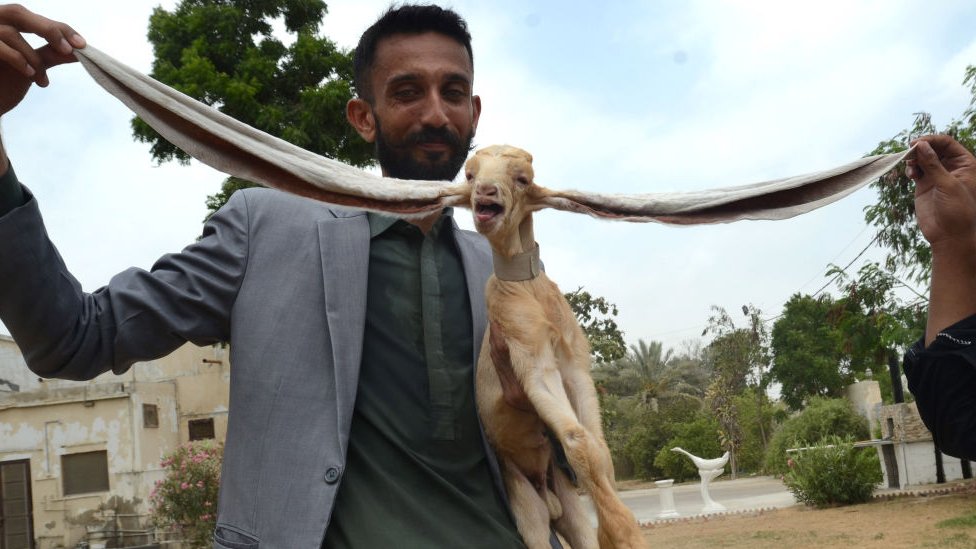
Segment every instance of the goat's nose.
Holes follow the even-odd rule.
[[[495,196],[498,194],[498,190],[496,186],[491,184],[485,184],[477,186],[477,194],[485,196]]]

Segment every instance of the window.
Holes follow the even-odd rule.
[[[143,404],[143,418],[144,428],[158,428],[159,424],[158,419],[158,409],[156,404]]]
[[[206,418],[208,419],[192,420],[188,421],[189,437],[190,441],[202,440],[215,438],[214,423],[213,418]]]
[[[63,492],[65,496],[88,493],[109,491],[109,480],[106,451],[96,451],[64,455],[61,457],[63,488]]]

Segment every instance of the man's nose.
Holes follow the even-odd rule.
[[[433,92],[426,103],[421,122],[426,126],[440,128],[445,126],[449,123],[449,118],[447,114],[447,106],[439,94]]]

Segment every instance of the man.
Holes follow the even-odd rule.
[[[163,356],[188,340],[200,344],[232,340],[231,402],[215,548],[518,547],[522,545],[504,500],[496,465],[485,443],[474,407],[472,370],[485,326],[483,287],[491,269],[490,250],[479,236],[456,229],[449,210],[412,224],[327,205],[261,188],[237,193],[206,225],[202,239],[180,253],[162,257],[151,271],[128,269],[92,295],[82,292],[46,236],[35,199],[19,183],[0,144],[0,315],[23,351],[30,368],[41,375],[86,380],[110,369],[121,373],[137,361]],[[434,6],[404,6],[390,11],[365,32],[356,52],[356,98],[347,105],[347,118],[366,141],[374,142],[383,174],[401,178],[452,179],[462,166],[477,127],[482,104],[473,93],[473,57],[466,23],[454,13]],[[16,6],[0,6],[0,116],[17,106],[32,82],[45,86],[49,67],[72,60],[70,50],[85,43],[71,28]],[[34,52],[20,33],[40,34],[49,44]]]
[[[929,311],[924,339],[915,344],[906,355],[905,370],[921,416],[942,452],[962,458],[976,459],[976,158],[960,144],[946,135],[920,137],[913,159],[908,160],[907,175],[916,182],[915,207],[918,224],[932,251],[932,266]]]

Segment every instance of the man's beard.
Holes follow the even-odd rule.
[[[393,142],[387,139],[382,130],[379,119],[374,113],[376,128],[375,153],[380,166],[389,177],[410,180],[430,180],[434,181],[453,180],[461,169],[466,159],[474,137],[473,132],[463,139],[458,135],[445,128],[425,127],[419,131],[408,135],[400,142]],[[428,153],[425,160],[421,161],[414,157],[412,147],[427,142],[445,143],[450,147],[447,153],[438,152]]]

